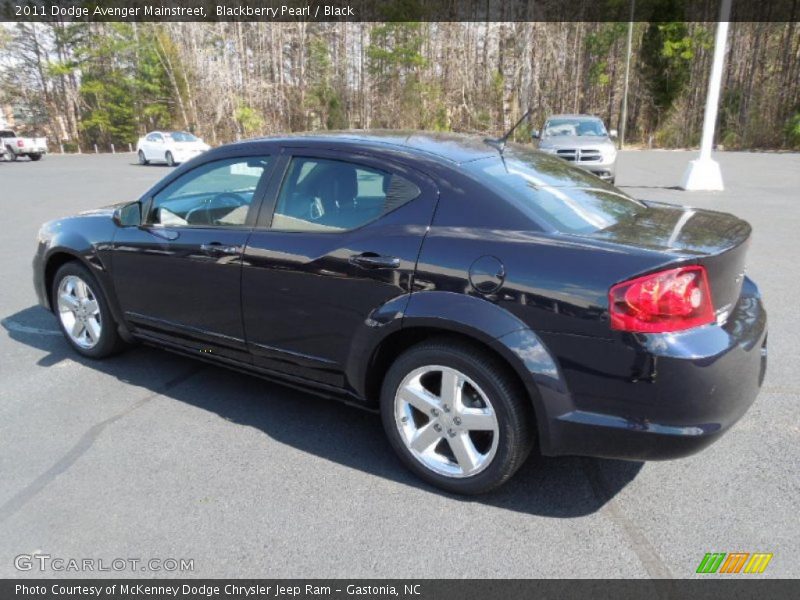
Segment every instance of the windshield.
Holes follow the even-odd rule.
[[[544,132],[544,136],[576,136],[599,137],[607,136],[606,130],[601,120],[597,119],[565,118],[557,118],[546,121]]]
[[[529,150],[516,150],[501,156],[482,159],[465,164],[464,168],[478,176],[481,181],[519,209],[536,223],[562,233],[588,234],[605,229],[647,210],[646,206],[591,175],[573,167],[563,160]]]
[[[166,138],[171,139],[177,142],[193,142],[199,140],[195,136],[190,133],[184,132],[173,132],[170,134],[165,134]]]

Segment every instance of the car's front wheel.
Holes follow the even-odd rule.
[[[17,160],[17,156],[11,147],[7,146],[5,148],[5,160],[11,162],[15,161]]]
[[[168,151],[165,155],[165,160],[168,166],[172,167],[176,165],[176,163],[174,157],[172,153]]]
[[[69,262],[61,267],[54,278],[52,292],[53,306],[62,332],[69,343],[78,353],[91,358],[104,358],[120,350],[124,345],[117,331],[117,326],[111,314],[106,297],[99,283],[84,266],[76,262]]]
[[[383,384],[381,396],[381,410],[384,427],[394,449],[405,464],[422,479],[450,492],[472,494],[487,492],[508,480],[524,462],[532,447],[534,436],[533,419],[528,399],[505,365],[495,357],[458,339],[441,338],[417,345],[402,354],[388,371]]]

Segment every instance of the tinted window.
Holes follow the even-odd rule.
[[[276,230],[332,232],[356,229],[378,218],[382,215],[417,197],[420,191],[414,184],[403,178],[384,171],[348,162],[314,158],[298,158],[292,159],[281,189],[271,227]]]
[[[511,151],[504,158],[496,157],[478,160],[464,165],[467,170],[478,176],[480,180],[531,218],[534,222],[544,224],[558,231],[568,233],[589,233],[604,229],[646,210],[646,206],[591,175],[571,166],[561,159],[547,156],[531,151]]]
[[[148,217],[148,222],[172,226],[243,226],[258,185],[269,163],[269,157],[245,157],[223,160],[205,164],[183,175],[170,184],[155,196]]]

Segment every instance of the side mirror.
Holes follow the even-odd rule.
[[[611,129],[609,132],[610,137],[613,139],[618,137],[618,131],[615,129]]]
[[[130,227],[139,226],[142,220],[141,205],[138,201],[136,201],[117,208],[114,211],[112,218],[113,222],[119,227]]]
[[[534,139],[540,139],[540,131],[538,130],[532,130],[531,133],[531,138]]]

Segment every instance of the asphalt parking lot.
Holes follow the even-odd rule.
[[[100,363],[78,358],[61,338],[53,316],[35,305],[30,266],[39,224],[53,217],[137,197],[169,168],[135,166],[133,155],[48,156],[41,162],[0,163],[1,228],[0,363],[0,577],[93,576],[76,572],[19,572],[14,565],[16,555],[38,552],[64,558],[194,559],[193,572],[105,573],[111,576],[273,577],[692,577],[705,552],[770,552],[775,555],[762,577],[800,577],[800,421],[797,414],[800,401],[800,154],[723,153],[719,156],[727,189],[718,193],[689,193],[673,189],[694,152],[623,152],[617,183],[634,196],[729,211],[750,221],[755,231],[747,272],[761,287],[770,317],[769,369],[764,387],[753,408],[727,436],[697,456],[671,462],[633,463],[582,458],[531,459],[506,487],[476,500],[448,496],[415,480],[392,454],[376,415],[144,346]]]

